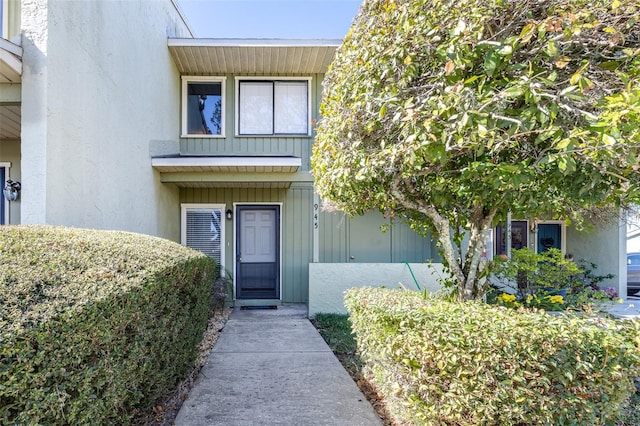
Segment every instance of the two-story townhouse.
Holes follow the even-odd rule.
[[[313,191],[313,178],[310,172],[310,157],[313,140],[313,123],[317,120],[323,74],[329,65],[340,40],[280,40],[168,39],[169,49],[181,75],[182,86],[180,151],[174,155],[153,157],[152,165],[160,174],[163,183],[180,187],[181,225],[181,242],[214,255],[234,278],[236,304],[277,304],[283,302],[308,302],[309,263],[318,262],[422,262],[433,257],[435,250],[430,239],[424,239],[403,226],[394,227],[387,233],[380,232],[379,225],[383,219],[377,215],[353,219],[321,211],[320,201]]]
[[[235,305],[310,303],[312,311],[340,309],[343,288],[354,285],[379,284],[435,288],[435,277],[423,262],[439,260],[435,243],[414,233],[405,225],[395,225],[383,233],[379,227],[390,222],[376,212],[355,218],[324,211],[314,190],[309,161],[321,94],[323,76],[341,40],[255,40],[195,39],[174,0],[152,1],[139,0],[76,2],[57,0],[3,0],[0,48],[0,179],[22,182],[18,200],[2,199],[0,223],[45,224],[134,231],[179,241],[217,258],[233,279]],[[512,221],[509,233],[497,228],[487,256],[523,245],[539,251],[550,245],[598,263],[603,271],[618,275],[613,284],[624,293],[624,233],[618,225],[583,235],[561,222]]]

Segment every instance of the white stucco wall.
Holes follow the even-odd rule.
[[[436,292],[442,289],[437,279],[445,276],[441,264],[411,263],[409,268],[405,263],[309,263],[309,317],[313,318],[318,313],[346,313],[343,301],[344,292],[353,287],[378,287],[397,288],[401,285],[405,288],[413,290],[419,290],[411,274],[412,270],[421,289],[431,292]]]
[[[167,49],[167,37],[189,37],[188,30],[170,0],[128,0],[60,1],[28,0],[23,3],[22,20],[24,30],[25,72],[23,79],[23,136],[22,141],[23,183],[22,223],[41,223],[92,228],[129,230],[179,240],[179,189],[161,183],[159,176],[151,167],[150,154],[174,154],[179,151],[180,117],[180,77]]]

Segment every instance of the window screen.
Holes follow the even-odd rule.
[[[275,100],[274,104],[275,126],[275,133],[294,134],[306,134],[308,131],[307,123],[308,119],[307,83],[298,81],[286,82],[288,81],[280,81],[275,83]]]
[[[284,81],[240,81],[239,86],[239,119],[238,130],[240,135],[267,135],[288,134],[307,135],[309,130],[309,116],[308,81],[292,81],[286,80]]]
[[[271,82],[242,82],[240,86],[239,127],[240,134],[273,134],[273,90]]]

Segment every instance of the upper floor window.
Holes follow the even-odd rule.
[[[225,101],[224,97],[225,89],[225,79],[222,77],[182,77],[182,136],[189,137],[224,136],[224,121]]]
[[[238,79],[237,131],[238,135],[310,135],[310,112],[309,79],[262,80]]]

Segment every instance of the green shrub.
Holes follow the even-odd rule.
[[[161,394],[172,387],[192,366],[207,320],[216,263],[200,253],[166,240],[129,233],[46,227],[22,227],[0,227],[0,424],[128,424],[134,408],[146,408]]]
[[[509,307],[527,307],[558,311],[566,309],[588,311],[597,311],[619,302],[616,290],[610,287],[602,290],[597,285],[605,280],[613,278],[613,274],[596,275],[597,264],[581,259],[577,263],[565,258],[560,250],[552,248],[541,253],[536,253],[526,249],[514,250],[512,258],[500,257],[493,260],[489,267],[491,274],[491,288],[487,293],[487,301]]]
[[[396,290],[361,288],[348,291],[345,298],[362,359],[373,374],[376,385],[384,397],[395,420],[403,424],[456,425],[599,425],[617,419],[621,406],[634,390],[632,378],[638,376],[640,357],[638,330],[636,322],[548,315],[544,313],[512,309],[475,302],[455,303],[416,293]]]

